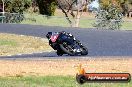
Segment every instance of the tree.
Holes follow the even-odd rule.
[[[95,25],[93,25],[99,29],[110,29],[115,30],[116,29],[120,29],[122,21],[122,15],[121,10],[116,3],[110,2],[112,1],[108,2],[106,0],[105,5],[101,6],[101,9],[97,12],[96,17],[97,20],[96,21]]]
[[[56,5],[55,0],[36,0],[36,1],[38,5],[40,14],[45,15],[51,16],[54,15],[55,9],[56,9]]]
[[[5,3],[9,1],[10,0],[1,0],[0,3],[2,3],[2,6],[3,16],[5,12]]]
[[[28,4],[30,5],[31,4],[31,0],[0,0],[1,4],[2,2],[3,14],[4,12],[17,13],[24,13],[22,12],[26,9],[25,5]]]
[[[26,9],[28,8],[24,6],[28,3],[27,2],[30,2],[27,4],[30,4],[31,1],[29,0],[0,0],[0,3],[2,3],[3,8],[2,6],[3,9],[4,23],[20,23],[24,18],[24,17],[23,13],[25,9]]]
[[[125,16],[128,12],[129,8],[130,10],[130,4],[132,7],[132,0],[100,0],[100,4],[103,9],[108,9],[109,4],[112,3],[118,7],[122,12],[123,15]]]
[[[66,18],[71,26],[72,27],[78,27],[79,25],[80,18],[84,9],[87,7],[88,1],[86,0],[56,0],[56,2],[57,6],[61,9],[64,14],[65,14]],[[70,18],[71,17],[73,18]]]

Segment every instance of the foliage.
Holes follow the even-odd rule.
[[[102,8],[104,9],[108,9],[109,8],[109,4],[111,4],[111,3],[117,6],[121,11],[124,16],[128,13],[129,9],[131,9],[132,4],[132,0],[99,0],[99,2]]]
[[[79,24],[81,16],[84,10],[86,10],[88,3],[88,1],[86,0],[56,0],[57,5],[65,15],[65,16],[71,27],[79,27]],[[71,15],[72,19],[70,17]]]
[[[4,11],[5,11],[4,16],[6,16],[1,20],[0,21],[1,22],[3,20],[4,23],[20,23],[24,18],[23,13],[30,5],[31,4],[31,0],[3,0],[4,1],[4,8],[5,8]],[[0,1],[0,3],[2,3],[3,3],[2,0],[1,0]],[[3,5],[3,4],[1,4],[2,5]]]
[[[3,0],[4,2],[5,7],[4,5],[5,9],[5,12],[16,13],[23,13],[24,10],[28,8],[31,4],[31,0]],[[2,4],[2,0],[0,0],[1,5]]]
[[[108,4],[110,5],[106,4],[109,5],[105,8],[103,8],[96,13],[96,19],[97,19],[94,25],[96,27],[100,29],[110,29],[115,30],[116,29],[120,29],[122,21],[122,14],[120,9],[116,6],[112,4]]]
[[[36,0],[36,1],[38,5],[40,14],[51,16],[54,15],[56,7],[56,3],[55,0]]]
[[[25,17],[24,16],[23,14],[17,13],[5,13],[4,15],[5,17],[3,22],[6,23],[19,23],[23,21]]]

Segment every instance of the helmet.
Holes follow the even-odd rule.
[[[51,37],[52,33],[53,32],[47,32],[49,33],[45,36],[49,39]]]

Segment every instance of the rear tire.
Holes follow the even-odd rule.
[[[62,56],[63,54],[60,50],[56,50],[58,51],[56,52],[58,56]]]
[[[63,45],[64,44],[60,44],[60,47],[63,51],[71,56],[74,56],[75,54],[75,53],[70,51],[70,48],[66,49]],[[71,47],[71,49],[72,49],[72,48]]]

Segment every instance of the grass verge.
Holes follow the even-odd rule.
[[[30,76],[32,77],[7,77],[5,78],[1,77],[0,79],[0,83],[1,87],[130,87],[132,86],[132,82],[126,83],[86,83],[82,85],[78,84],[76,81],[75,77],[71,76],[46,76],[36,77]]]
[[[16,46],[17,44],[17,42],[11,40],[7,40],[3,39],[5,40],[1,39],[0,40],[0,46],[8,45],[9,46]]]
[[[70,25],[67,20],[63,15],[63,17],[61,16],[50,16],[52,17],[47,16],[49,17],[45,16],[36,14],[32,13],[33,14],[25,14],[25,18],[27,18],[20,23],[23,24],[27,24],[40,25],[55,26],[70,27]],[[95,22],[95,19],[93,15],[93,17],[89,17],[89,14],[85,14],[85,16],[81,18],[80,19],[79,27],[84,28],[96,28],[94,27],[93,26]],[[132,19],[127,20],[129,19],[123,18],[124,22],[122,23],[121,30],[132,30],[131,26],[132,28],[132,22],[130,20]],[[71,19],[73,20],[74,19],[70,18]]]
[[[90,57],[86,59],[86,58],[83,59],[74,57],[76,58],[72,59],[55,59],[31,60],[0,60],[0,87],[132,87],[132,82],[128,83],[87,83],[83,85],[78,84],[75,79],[75,75],[78,71],[76,65],[81,64],[85,68],[86,72],[91,73],[128,73],[132,74],[132,68],[131,70],[132,63],[132,59],[130,58],[125,57],[119,58],[114,57],[106,58],[101,57],[99,58]]]
[[[52,48],[49,46],[48,41],[47,39],[36,37],[29,36],[19,35],[12,34],[0,33],[0,56],[6,56],[19,54],[28,53],[39,52],[43,52],[52,51]]]

